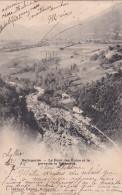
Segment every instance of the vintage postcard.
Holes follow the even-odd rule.
[[[121,119],[122,113],[122,1],[110,1],[112,0],[96,1],[65,1],[16,0],[8,0],[4,1],[0,1],[0,195],[122,195],[122,123]]]

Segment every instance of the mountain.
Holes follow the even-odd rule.
[[[45,25],[35,26],[29,27],[17,24],[15,24],[13,28],[12,24],[7,27],[2,33],[0,37],[4,40],[30,40],[40,42],[43,38],[43,37],[54,40],[57,39],[70,39],[78,41],[81,41],[85,39],[104,39],[108,40],[108,38],[111,39],[122,39],[122,2],[115,5],[104,11],[100,14],[93,17],[89,19],[85,19],[84,21],[79,21],[79,24],[77,21],[69,23],[70,24],[63,24],[59,23],[54,29],[50,29],[53,28],[54,24],[49,25]]]
[[[75,40],[79,40],[80,41],[83,39],[111,39],[122,39],[122,3],[119,3],[106,10],[99,15],[95,16],[90,19],[84,21],[78,22],[82,24],[83,25],[79,25],[75,24],[75,25],[70,24],[69,28],[69,30],[67,30],[57,35],[57,39],[60,35],[60,38],[64,38],[67,39],[70,37]],[[75,26],[74,28],[70,28],[70,27]]]

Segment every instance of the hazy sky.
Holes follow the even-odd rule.
[[[32,3],[35,1],[31,0],[25,2],[27,3],[24,3],[24,1],[13,1],[6,0],[8,1],[1,1],[0,4],[0,40],[3,39],[8,39],[13,37],[13,39],[18,38],[16,39],[24,37],[29,38],[28,35],[30,31],[31,33],[32,27],[28,32],[23,28],[19,29],[17,25],[16,24],[24,25],[25,26],[29,27],[36,26],[40,28],[41,32],[40,36],[42,36],[52,28],[52,26],[56,26],[56,28],[60,28],[60,22],[64,24],[68,27],[72,26],[74,21],[75,25],[80,23],[84,20],[89,18],[90,19],[93,17],[98,15],[106,11],[112,6],[120,2],[118,1],[63,1],[63,5],[68,4],[64,6],[59,6],[61,5],[61,1],[38,1],[35,3],[30,5],[31,1]],[[7,21],[12,21],[13,18],[19,17],[20,14],[22,18],[18,20],[13,23]],[[17,5],[16,6],[13,4],[20,2],[19,6],[25,8],[18,10]],[[54,7],[59,7],[51,12],[48,8],[49,6]],[[49,21],[49,17],[53,18],[53,15],[56,15],[56,21],[54,18],[50,23]],[[36,14],[38,13],[40,9],[46,9],[46,11],[42,11],[41,13],[37,15]],[[36,38],[35,35],[31,35],[32,38]],[[68,16],[61,16],[67,14],[70,13]],[[30,6],[24,6],[25,4]],[[34,15],[35,15],[37,16],[33,17],[32,16]],[[10,13],[14,12],[14,14]],[[26,14],[22,13],[26,12]],[[17,10],[17,12],[14,11]]]
[[[83,2],[77,1],[68,1],[68,5],[55,10],[56,11],[51,12],[52,14],[56,14],[58,15],[63,14],[67,12],[72,12],[72,14],[68,16],[65,20],[62,21],[62,23],[66,23],[65,24],[74,20],[82,20],[91,17],[100,13],[107,9],[111,6],[117,3],[117,1],[81,1]],[[48,19],[50,12],[48,11],[46,11],[41,14],[40,14],[36,17],[30,20],[29,20],[27,16],[23,16],[23,18],[16,22],[16,23],[28,26],[38,26],[48,23]],[[1,1],[0,4],[0,26],[6,19],[7,18],[2,18],[2,11],[3,7],[5,10],[6,6],[9,6],[15,2],[17,1]],[[57,4],[61,1],[39,1],[40,7],[46,7],[50,5],[52,6],[59,5]],[[12,7],[8,12],[11,11],[14,9]],[[67,1],[64,1],[65,4]],[[3,14],[7,13],[7,12],[3,12],[5,13]],[[55,21],[52,22],[55,23]]]

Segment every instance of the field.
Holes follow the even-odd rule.
[[[77,81],[74,81],[75,85],[82,83],[90,82],[96,80],[97,80],[104,76],[108,72],[113,72],[113,69],[109,69],[105,70],[99,66],[98,62],[96,61],[91,61],[90,58],[93,54],[107,49],[109,45],[105,44],[88,43],[86,44],[81,44],[69,47],[62,49],[60,47],[52,46],[46,46],[34,48],[27,49],[19,51],[9,52],[1,51],[0,54],[0,71],[3,76],[7,76],[12,75],[12,77],[17,78],[27,78],[33,81],[36,80],[36,71],[32,69],[36,65],[42,70],[38,71],[39,76],[40,75],[45,75],[51,71],[55,71],[57,69],[61,69],[65,70],[71,68],[71,65],[76,64],[78,68],[78,72],[74,73],[76,78],[81,78]],[[41,68],[43,66],[47,67],[46,70]],[[28,67],[28,70],[26,70],[26,67]]]

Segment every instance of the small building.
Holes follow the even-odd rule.
[[[83,113],[83,112],[80,108],[76,107],[73,107],[73,112],[79,114]]]
[[[16,87],[18,85],[14,82],[10,82],[9,80],[8,84],[13,87]]]
[[[62,99],[60,101],[61,105],[67,109],[70,110],[72,110],[74,105],[75,99],[70,97],[68,94],[64,93],[62,95]]]

